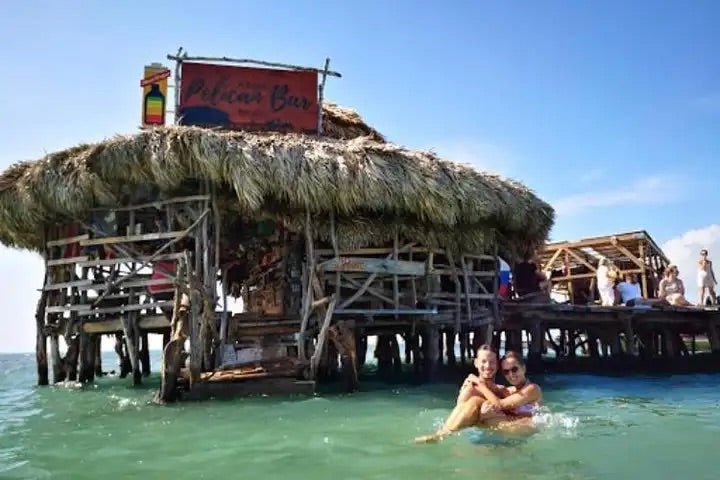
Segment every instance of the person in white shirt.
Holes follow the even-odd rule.
[[[600,294],[602,306],[613,306],[615,302],[614,281],[615,276],[613,271],[609,268],[609,262],[606,258],[602,258],[599,262],[596,274],[597,282],[597,287]]]

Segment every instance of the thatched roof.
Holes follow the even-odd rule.
[[[368,137],[373,140],[384,143],[385,139],[380,133],[365,123],[359,114],[354,110],[344,107],[339,106],[331,102],[323,101],[323,136],[344,140],[361,137]]]
[[[14,164],[0,176],[0,242],[8,246],[42,250],[44,225],[72,218],[86,218],[90,208],[117,205],[118,193],[123,186],[154,184],[169,195],[188,179],[208,180],[218,186],[218,191],[230,192],[222,199],[223,208],[246,214],[269,214],[283,219],[290,225],[300,228],[306,207],[312,212],[320,237],[326,238],[328,215],[331,208],[337,217],[339,241],[344,247],[383,244],[392,239],[396,229],[403,238],[428,244],[480,253],[497,234],[507,250],[514,251],[543,244],[553,223],[554,213],[552,208],[519,183],[440,159],[431,152],[416,152],[365,137],[343,140],[288,134],[225,132],[189,127],[165,127],[125,136],[119,136],[93,145],[82,145],[49,155],[37,161]]]

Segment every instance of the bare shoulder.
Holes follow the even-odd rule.
[[[530,383],[524,387],[521,391],[525,396],[531,397],[539,400],[542,396],[542,391],[539,385],[534,383]]]

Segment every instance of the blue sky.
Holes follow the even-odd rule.
[[[82,142],[136,130],[140,114],[140,78],[144,64],[161,61],[181,45],[191,54],[245,57],[320,66],[327,55],[344,78],[328,80],[326,98],[354,108],[391,140],[412,148],[433,149],[446,157],[503,173],[524,182],[556,207],[559,216],[551,238],[559,240],[644,228],[660,243],[688,248],[715,243],[714,210],[720,198],[715,171],[720,148],[720,4],[715,2],[604,1],[586,2],[524,2],[456,1],[451,9],[429,1],[299,2],[234,1],[185,4],[178,2],[72,2],[73,8],[59,2],[37,2],[5,4],[0,21],[0,50],[4,64],[0,89],[5,95],[0,123],[0,167]],[[33,347],[32,312],[42,274],[34,257],[2,249],[0,253],[3,316],[0,323],[19,326],[0,336],[0,351],[28,351]]]

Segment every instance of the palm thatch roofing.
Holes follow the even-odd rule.
[[[189,179],[209,181],[225,196],[218,199],[225,219],[230,215],[270,216],[284,221],[290,228],[301,230],[306,210],[310,209],[318,238],[328,239],[330,210],[335,214],[340,248],[388,244],[397,232],[403,239],[465,252],[484,252],[496,238],[507,255],[538,246],[545,241],[555,218],[553,209],[522,184],[438,158],[434,153],[413,151],[385,142],[380,134],[365,124],[356,112],[332,105],[326,107],[324,138],[295,134],[228,132],[190,127],[163,127],[70,148],[37,160],[14,164],[0,175],[0,242],[8,246],[42,251],[45,240],[43,233],[47,225],[87,218],[91,208],[118,206],[121,188],[153,184],[169,196]]]

